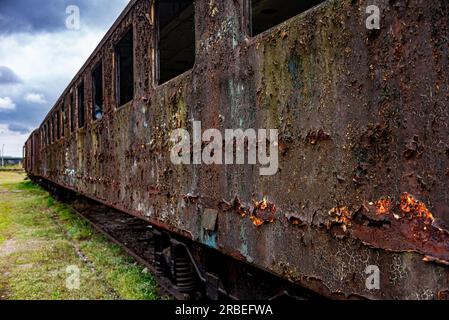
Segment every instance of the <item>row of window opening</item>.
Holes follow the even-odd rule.
[[[66,135],[66,124],[71,133],[77,128],[83,128],[85,125],[85,111],[86,107],[85,100],[84,82],[82,82],[77,86],[75,91],[70,93],[68,100],[68,109],[69,115],[67,115],[66,103],[64,100],[59,109],[52,114],[43,126],[41,134],[43,145],[48,145],[62,138]],[[96,65],[92,73],[92,101],[91,116],[94,121],[102,118],[104,111],[103,88],[102,62]],[[76,104],[75,106],[75,92],[76,93]]]
[[[195,58],[195,29],[193,0],[158,0],[156,9],[158,25],[158,47],[157,83],[162,84],[187,71],[193,67]],[[254,36],[267,30],[298,14],[303,12],[323,2],[323,0],[300,1],[280,0],[251,0],[250,34]],[[116,99],[119,106],[126,104],[134,98],[134,57],[133,28],[130,28],[115,46],[114,53],[116,68]],[[91,74],[92,80],[92,94],[91,117],[94,121],[103,118],[104,108],[103,65],[100,61],[93,69]],[[69,127],[71,132],[75,131],[75,126],[82,129],[85,125],[85,107],[84,84],[82,81],[76,89],[76,107],[73,91],[69,96]],[[67,120],[64,102],[59,110],[52,115],[43,128],[44,144],[51,144],[65,135],[65,124]],[[77,119],[75,119],[75,106],[77,110]]]

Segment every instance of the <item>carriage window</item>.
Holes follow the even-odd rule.
[[[92,117],[94,120],[101,119],[103,115],[103,80],[102,63],[100,62],[95,68],[92,73],[92,86],[93,84],[92,90],[93,94],[92,105]]]
[[[74,101],[74,97],[73,92],[70,96],[70,107],[70,131],[72,132],[74,131],[75,111]]]
[[[44,139],[43,140],[44,146],[47,146],[48,144],[48,139],[47,141],[48,137],[47,130],[47,126],[45,123],[43,130],[43,135]]]
[[[193,67],[195,59],[195,29],[193,0],[159,0],[157,9],[158,17],[159,41],[158,47],[159,53],[159,72],[158,83],[161,84],[187,71]]]
[[[84,99],[84,84],[82,83],[78,86],[77,90],[78,114],[78,128],[83,128],[84,126],[85,119],[84,114],[85,110]]]
[[[116,67],[117,72],[116,76],[117,80],[117,100],[120,107],[125,104],[134,98],[134,73],[133,66],[134,62],[133,51],[133,29],[130,29],[123,37],[120,41],[115,48],[116,63],[117,69]]]
[[[50,143],[50,122],[47,122],[46,129],[46,141],[47,147]]]
[[[259,34],[313,7],[325,1],[323,0],[295,1],[286,0],[251,0],[251,32],[252,36]]]
[[[65,122],[66,118],[65,109],[64,103],[62,103],[61,108],[61,136],[64,137],[65,133]]]
[[[56,122],[57,128],[56,132],[57,136],[57,139],[60,139],[61,135],[61,113],[59,109],[56,113]]]
[[[51,142],[54,143],[55,141],[55,133],[56,125],[55,120],[55,116],[53,113],[51,120],[52,124],[51,122]]]

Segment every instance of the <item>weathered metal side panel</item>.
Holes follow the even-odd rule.
[[[240,118],[249,123],[256,122],[258,127],[280,128],[281,170],[277,176],[258,180],[249,170],[232,174],[236,186],[227,195],[236,194],[248,205],[255,196],[259,200],[265,196],[277,206],[277,219],[294,216],[303,227],[291,226],[279,222],[256,230],[243,222],[239,235],[232,237],[225,231],[237,227],[231,221],[220,235],[230,249],[240,244],[240,252],[258,264],[297,280],[309,278],[320,279],[331,292],[353,293],[375,298],[417,298],[436,297],[439,290],[447,288],[447,267],[430,266],[421,261],[427,255],[448,261],[448,233],[435,226],[447,228],[448,112],[448,78],[444,71],[448,66],[448,3],[434,0],[431,7],[419,1],[397,1],[393,6],[383,2],[382,31],[373,33],[366,30],[364,22],[366,18],[364,1],[355,6],[348,2],[334,1],[273,32],[255,39],[250,49],[255,53],[243,65],[253,61],[256,89],[248,87],[247,92],[257,92],[256,99],[245,107],[258,106],[256,113],[241,110]],[[402,218],[405,213],[396,206],[403,192],[411,193],[430,208],[436,219],[433,228],[418,218]],[[365,286],[365,267],[376,264],[382,272],[381,290],[368,291]],[[392,200],[387,214],[377,215],[376,201],[386,197]],[[392,254],[384,251],[415,251],[421,254]],[[352,216],[346,221],[333,212],[344,214],[343,207]],[[240,80],[240,87],[249,86]],[[368,250],[369,246],[383,250]]]
[[[330,1],[254,38],[247,37],[244,1],[224,1],[196,0],[196,58],[194,69],[159,87],[153,81],[154,33],[150,1],[138,1],[97,55],[103,59],[106,114],[102,119],[44,149],[42,156],[42,176],[198,241],[329,296],[418,299],[441,298],[449,287],[449,206],[448,71],[449,3],[444,0],[426,2],[418,0],[378,1],[381,11],[381,31],[366,30],[365,1]],[[192,119],[202,121],[203,128],[271,128],[279,130],[280,171],[274,176],[260,177],[258,167],[248,165],[208,166],[204,165],[176,166],[170,163],[168,138],[170,130],[182,127],[192,130]],[[132,23],[134,25],[136,96],[133,102],[116,110],[114,82],[113,45]],[[381,290],[367,290],[365,269],[370,265],[377,265],[381,272]],[[203,223],[211,212],[217,213],[216,230],[206,230]],[[85,73],[86,98],[91,99],[89,71]]]

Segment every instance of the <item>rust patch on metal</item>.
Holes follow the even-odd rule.
[[[293,213],[289,213],[284,215],[288,222],[289,221],[292,225],[301,226],[305,226],[306,224],[306,222],[297,214]]]
[[[329,227],[335,224],[340,224],[344,232],[348,231],[354,237],[360,240],[365,244],[373,247],[398,252],[408,251],[420,253],[424,256],[423,260],[427,262],[433,262],[447,266],[449,265],[449,232],[434,225],[435,218],[424,203],[418,200],[411,194],[404,192],[400,197],[398,202],[395,204],[388,198],[384,198],[372,203],[365,204],[352,214],[346,207],[341,207],[330,209],[329,214],[332,218],[329,223]]]
[[[331,218],[331,219],[327,226],[329,230],[334,224],[340,225],[342,228],[344,232],[346,232],[348,227],[350,227],[352,221],[353,215],[349,210],[347,207],[336,207],[331,209],[328,213]]]
[[[274,203],[268,201],[265,197],[262,201],[253,201],[253,205],[252,209],[250,213],[250,218],[255,226],[260,226],[266,223],[273,223],[275,220],[276,207]]]
[[[238,213],[242,218],[246,216],[247,214],[247,210],[248,210],[242,203],[238,197],[239,196],[235,196],[233,200],[229,202],[223,199],[220,204],[223,211],[234,211]]]
[[[377,201],[375,203],[377,211],[376,210],[377,215],[383,215],[389,213],[391,209],[391,200],[389,199],[381,199]]]
[[[328,140],[330,139],[330,134],[326,133],[323,129],[318,129],[320,130],[314,130],[309,132],[306,137],[306,141],[310,144],[312,145],[316,145],[318,142]]]
[[[415,200],[413,196],[407,193],[402,193],[400,200],[400,208],[403,213],[410,219],[422,219],[425,224],[431,224],[435,220],[431,212],[427,208],[425,204],[418,200]]]
[[[442,290],[437,293],[437,299],[440,300],[449,300],[449,290]]]
[[[258,227],[266,223],[273,223],[275,220],[276,208],[275,204],[269,201],[264,197],[262,201],[252,200],[252,205],[244,205],[236,195],[232,201],[221,200],[220,204],[223,211],[232,211],[237,213],[243,218],[248,216],[254,225]]]

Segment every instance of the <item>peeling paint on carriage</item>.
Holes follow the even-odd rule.
[[[138,0],[131,3],[63,95],[62,101],[80,78],[85,78],[86,105],[91,105],[89,71],[100,58],[104,61],[105,113],[101,120],[87,123],[85,128],[40,149],[32,167],[27,167],[28,174],[47,179],[204,244],[330,297],[347,299],[352,297],[416,299],[441,298],[449,286],[449,235],[448,126],[449,80],[445,71],[449,69],[448,40],[449,2],[441,0],[429,4],[418,0],[380,1],[382,30],[365,30],[365,1],[331,0],[255,37],[248,37],[244,0],[214,2],[212,10],[208,0],[196,0],[196,60],[193,69],[159,86],[154,82],[154,27],[144,18],[151,9],[152,1]],[[278,175],[261,178],[251,165],[210,165],[174,166],[169,159],[169,131],[178,128],[192,129],[190,119],[197,119],[209,128],[223,129],[236,127],[275,128],[279,130],[280,165]],[[132,24],[135,30],[135,99],[124,106],[116,109],[113,62],[113,45]],[[431,212],[433,220],[429,223],[421,218],[407,218],[400,205],[402,191],[407,191]],[[378,265],[381,271],[381,290],[366,290],[364,269],[369,265]],[[217,209],[216,232],[204,234],[201,208]],[[274,210],[262,212],[268,222],[257,228],[260,219],[251,209],[251,204]],[[274,206],[259,206],[265,194]]]

